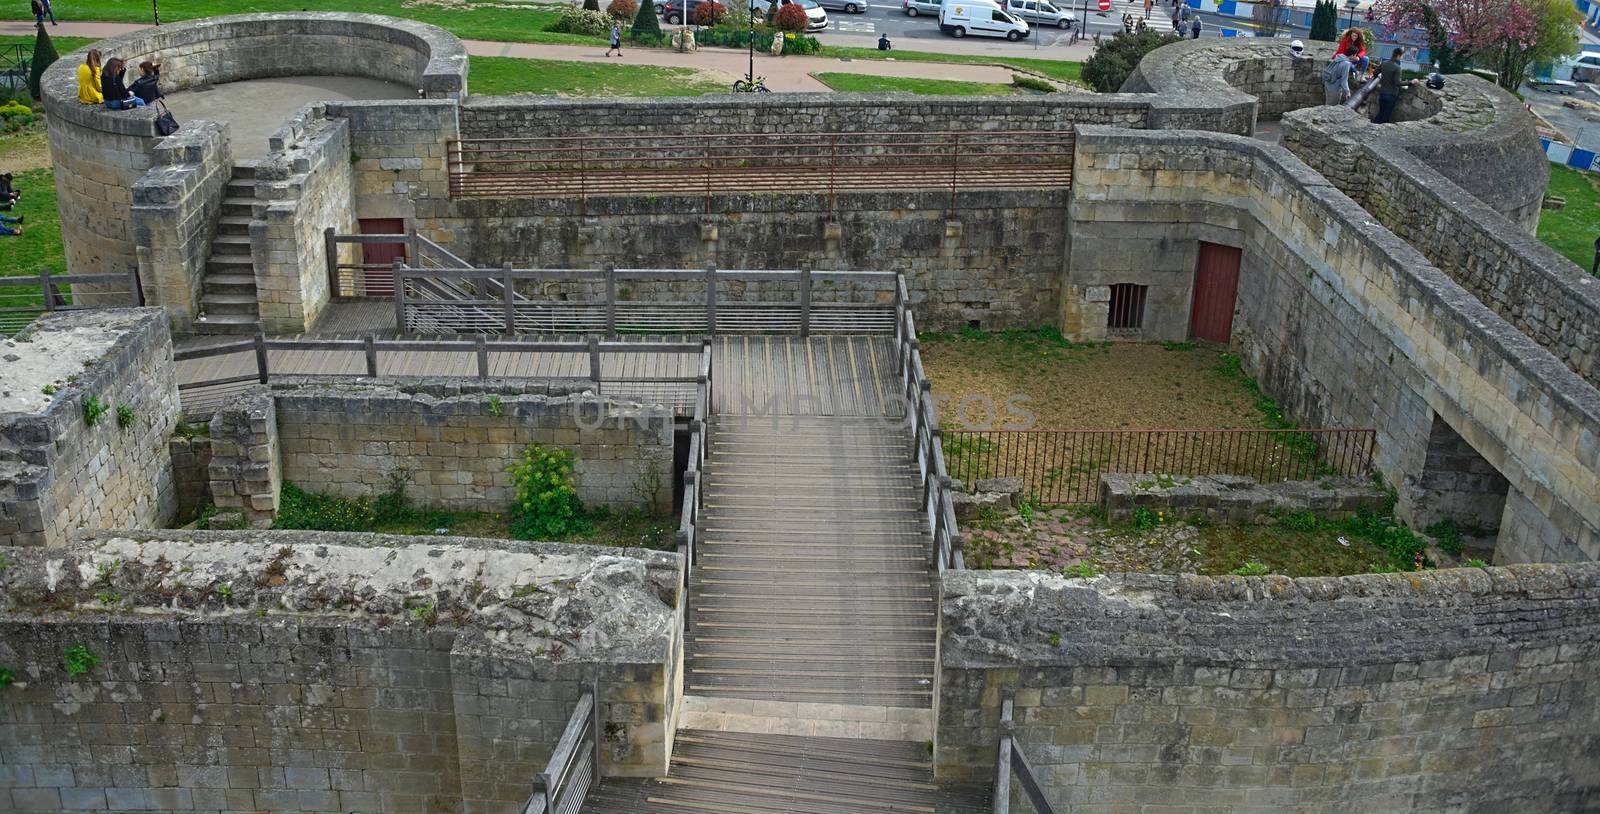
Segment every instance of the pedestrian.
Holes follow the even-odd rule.
[[[892,44],[886,33],[881,33],[878,42],[878,51],[888,51],[892,50]]]
[[[620,31],[620,23],[614,23],[610,33],[610,46],[605,56],[609,58],[614,50],[618,57],[623,57],[621,46]]]
[[[52,25],[58,26],[59,25],[53,14],[53,8],[51,0],[41,0],[42,4],[47,15],[48,15]]]
[[[1192,39],[1200,39],[1202,28],[1202,22],[1198,15],[1193,15],[1191,21],[1191,35]]]
[[[78,101],[83,104],[94,105],[100,105],[103,101],[101,86],[102,59],[100,50],[92,49],[87,52],[85,63],[79,66],[77,70],[78,92]]]
[[[44,4],[42,0],[31,0],[31,11],[35,18],[36,24],[42,26],[46,18],[46,13]]]
[[[1375,123],[1391,123],[1401,89],[1402,70],[1399,61],[1404,49],[1396,47],[1393,51],[1390,59],[1381,64],[1378,69],[1379,83],[1378,89],[1379,103]]]
[[[1151,14],[1153,9],[1154,0],[1144,0],[1144,17],[1148,18]]]
[[[148,105],[165,96],[158,87],[160,70],[160,66],[147,60],[139,64],[140,75],[130,86],[130,91]]]
[[[1341,105],[1348,99],[1350,90],[1349,84],[1353,65],[1348,57],[1342,53],[1338,53],[1323,71],[1321,77],[1325,91],[1325,104],[1330,106]]]
[[[121,58],[112,58],[106,64],[102,72],[102,93],[106,108],[112,110],[124,110],[145,106],[144,100],[131,94],[124,84],[125,64]]]

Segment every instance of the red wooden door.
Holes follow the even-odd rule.
[[[364,283],[355,294],[370,297],[393,297],[394,291],[392,264],[395,259],[406,260],[406,245],[404,241],[393,243],[362,244],[362,262],[364,266]],[[359,226],[362,235],[403,235],[405,231],[405,220],[400,218],[384,218],[380,219],[359,219]]]
[[[1242,251],[1238,248],[1201,242],[1194,286],[1190,333],[1192,337],[1225,344],[1230,340]]]

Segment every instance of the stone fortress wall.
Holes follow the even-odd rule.
[[[163,314],[157,309],[120,309],[58,313],[40,318],[19,338],[2,343],[0,366],[0,490],[0,546],[61,546],[75,529],[124,525],[158,527],[173,518],[177,503],[168,439],[180,415],[171,340]],[[99,412],[90,425],[86,405],[97,404]]]
[[[1169,810],[1240,811],[1588,811],[1600,802],[1600,563],[1324,578],[1116,574],[1082,581],[1038,572],[954,571],[944,575],[937,767],[943,779],[983,781],[993,777],[1001,701],[1013,696],[1016,738],[1058,811]]]
[[[9,566],[0,571],[0,663],[15,673],[0,699],[0,809],[17,812],[115,810],[386,812],[519,810],[582,693],[597,685],[603,771],[610,776],[653,776],[666,771],[682,642],[682,560],[677,554],[580,546],[302,532],[102,532],[64,549],[4,549]],[[79,678],[67,674],[64,651],[85,646],[98,660]]]

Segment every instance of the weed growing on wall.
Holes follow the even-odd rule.
[[[88,673],[99,661],[99,657],[91,650],[83,644],[75,644],[64,649],[63,654],[63,663],[70,679]]]
[[[119,404],[116,408],[116,422],[119,429],[123,430],[127,430],[134,424],[135,418],[135,414],[133,408],[126,404]]]
[[[86,424],[91,427],[95,426],[108,410],[110,408],[96,396],[91,395],[84,398],[82,405],[83,417]]]
[[[1232,572],[1236,576],[1262,576],[1268,574],[1271,570],[1265,565],[1257,561],[1248,561]]]
[[[521,460],[510,468],[515,488],[512,531],[516,537],[533,540],[553,540],[570,534],[586,532],[591,525],[585,516],[576,492],[572,455],[564,450],[547,448],[532,443],[524,451]]]
[[[0,690],[4,690],[14,681],[15,677],[14,671],[8,668],[0,667]]]

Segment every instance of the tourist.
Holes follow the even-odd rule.
[[[148,104],[164,97],[158,86],[160,69],[159,65],[147,60],[139,64],[140,76],[130,85],[130,90],[134,95]]]
[[[1192,15],[1191,24],[1191,39],[1200,39],[1202,28],[1202,22],[1198,14]]]
[[[80,65],[77,70],[78,90],[78,101],[83,104],[100,105],[103,101],[101,86],[102,57],[100,51],[96,49],[90,49],[87,54],[84,64]]]
[[[886,33],[882,33],[878,41],[878,50],[883,51],[887,51],[892,50],[892,45]]]
[[[53,25],[58,25],[53,15],[53,10],[51,7],[49,0],[32,0],[31,4],[32,10],[36,20],[36,24],[42,25],[47,16]]]
[[[1399,61],[1404,49],[1396,47],[1393,51],[1390,59],[1384,62],[1378,69],[1379,84],[1378,88],[1379,102],[1375,123],[1391,123],[1401,89],[1402,70]]]
[[[1350,28],[1341,36],[1335,53],[1346,55],[1353,63],[1358,75],[1365,76],[1369,65],[1364,35],[1359,29]]]
[[[20,199],[20,193],[13,188],[13,175],[7,171],[6,173],[0,173],[0,210],[9,210],[13,204]]]
[[[15,228],[9,228],[4,226],[0,226],[0,235],[9,236],[20,236],[25,232],[21,225],[26,217],[21,215],[14,219],[6,216],[0,215],[0,223],[15,224]]]
[[[1345,53],[1336,53],[1333,60],[1323,71],[1321,77],[1324,85],[1325,95],[1325,104],[1331,106],[1341,105],[1349,98],[1350,90],[1350,81],[1353,65]]]
[[[102,93],[106,108],[112,110],[124,110],[145,106],[144,100],[131,94],[124,84],[125,62],[120,58],[112,58],[106,64],[102,72]]]
[[[609,47],[605,55],[607,57],[611,56],[612,51],[615,51],[618,57],[623,57],[620,40],[620,24],[614,23],[610,32]]]

